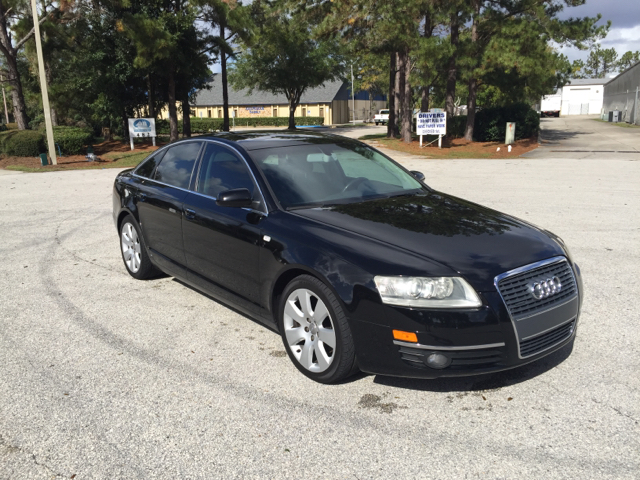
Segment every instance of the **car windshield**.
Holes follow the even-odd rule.
[[[287,209],[326,206],[337,204],[356,203],[372,199],[421,193],[424,189],[419,182],[400,167],[372,149],[362,144],[347,142],[331,144],[308,144],[255,150],[250,152],[251,157],[261,170],[281,205]]]

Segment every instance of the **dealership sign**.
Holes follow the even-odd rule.
[[[129,118],[128,121],[130,137],[134,138],[145,137],[156,137],[156,132],[155,119],[151,118],[143,118],[135,119]]]
[[[416,131],[417,135],[446,135],[446,112],[418,112],[416,115]]]

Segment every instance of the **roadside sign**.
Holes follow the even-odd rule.
[[[416,131],[417,135],[446,135],[446,112],[418,112],[416,116]]]
[[[156,132],[155,119],[151,118],[137,118],[139,119],[128,118],[130,136],[135,138],[150,137],[156,137]]]
[[[154,118],[129,118],[128,121],[130,140],[131,150],[134,150],[134,138],[152,138],[154,147],[156,144],[156,127]]]

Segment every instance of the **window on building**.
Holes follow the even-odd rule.
[[[208,118],[211,118],[211,110],[209,109],[207,110]]]
[[[278,115],[278,108],[279,107],[275,106],[273,108],[273,117],[277,117]]]
[[[222,118],[222,110],[220,109],[218,109],[218,118]]]
[[[233,111],[233,115],[236,119],[238,116],[238,111],[239,110],[235,109]]]
[[[302,107],[302,117],[306,117],[307,115],[307,109],[306,107]]]
[[[324,117],[324,107],[319,107],[319,115],[320,117]]]

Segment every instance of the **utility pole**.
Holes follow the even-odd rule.
[[[39,73],[42,96],[44,113],[48,147],[49,154],[52,164],[56,166],[57,162],[52,126],[50,107],[48,95],[48,90],[45,72],[42,50],[41,39],[37,9],[36,0],[31,0],[31,6],[34,24]]]
[[[353,64],[351,64],[351,77],[352,89],[351,87],[352,93],[352,118],[353,124],[355,127],[355,98],[354,85],[353,68]]]

